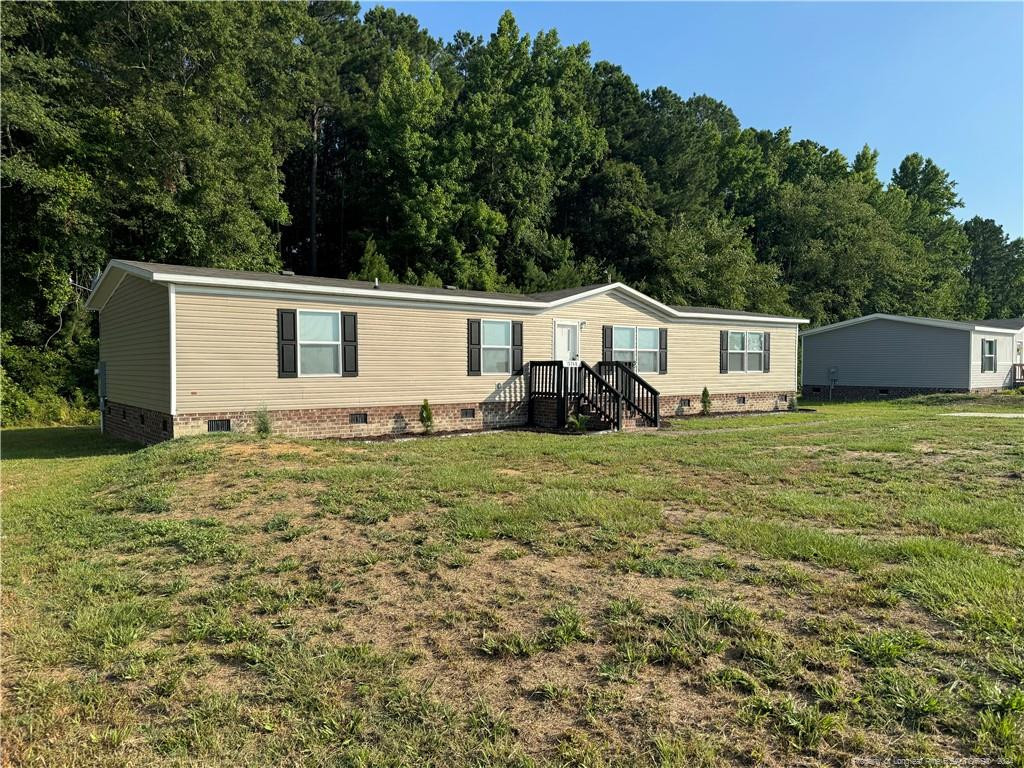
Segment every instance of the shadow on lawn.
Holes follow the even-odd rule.
[[[0,435],[0,456],[3,460],[73,458],[130,453],[143,447],[136,444],[104,436],[96,426],[80,427],[5,428]]]

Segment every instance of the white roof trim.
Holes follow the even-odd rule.
[[[185,286],[207,286],[316,295],[331,295],[403,301],[428,301],[448,304],[505,307],[542,311],[555,308],[612,291],[619,291],[671,318],[745,322],[750,323],[805,324],[807,319],[778,316],[757,316],[678,311],[620,282],[596,287],[590,290],[546,302],[542,301],[395,291],[378,288],[358,288],[343,286],[298,284],[264,280],[161,273],[157,264],[151,271],[113,259],[106,267],[86,305],[89,310],[102,310],[102,305],[98,306],[91,300],[112,269],[116,268],[150,281]]]
[[[927,318],[894,315],[882,313],[874,313],[868,315],[800,332],[801,337],[814,335],[875,320],[884,320],[966,331],[971,331],[987,333],[1016,334],[1018,330],[1006,328],[994,328],[974,323]]]
[[[148,281],[153,281],[153,275],[148,271],[118,260],[111,260],[100,275],[94,282],[90,295],[85,305],[88,310],[97,311],[102,309],[105,304],[97,305],[94,301],[95,294],[105,281],[108,275],[115,266],[123,273],[114,288],[107,297],[107,301],[116,292],[127,273]]]

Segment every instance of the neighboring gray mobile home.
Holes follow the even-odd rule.
[[[266,408],[275,433],[308,437],[372,436],[422,431],[419,414],[423,399],[430,401],[438,431],[525,425],[561,427],[576,408],[590,414],[592,427],[656,426],[662,416],[698,414],[702,389],[708,387],[716,413],[786,409],[797,390],[797,332],[802,319],[713,308],[671,307],[620,283],[524,295],[201,268],[114,260],[95,282],[87,306],[99,314],[101,421],[106,433],[147,442],[212,430],[252,431],[257,413]]]
[[[882,314],[870,315],[804,331],[800,335],[802,346],[802,391],[809,397],[859,398],[892,397],[931,392],[994,390],[1024,384],[1024,319],[963,322]]]

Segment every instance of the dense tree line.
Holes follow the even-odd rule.
[[[10,3],[3,14],[2,193],[3,259],[2,305],[6,414],[16,418],[32,405],[25,392],[43,399],[91,389],[95,351],[92,324],[81,308],[82,288],[111,257],[370,278],[487,289],[535,291],[620,279],[666,302],[797,313],[819,325],[872,311],[964,318],[1024,315],[1024,244],[987,218],[960,224],[953,214],[961,204],[953,179],[930,159],[909,154],[887,180],[880,179],[876,153],[866,145],[852,161],[836,150],[777,131],[743,128],[728,106],[704,94],[684,98],[666,88],[642,91],[618,65],[591,61],[588,45],[564,46],[554,31],[525,36],[507,12],[487,40],[461,32],[448,42],[432,38],[412,16],[346,2],[231,4]]]

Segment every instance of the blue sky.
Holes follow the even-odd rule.
[[[1024,235],[1024,3],[620,3],[380,2],[417,17],[432,35],[448,40],[459,28],[487,37],[505,8],[512,9],[524,34],[555,27],[565,43],[590,42],[594,61],[605,59],[620,65],[644,89],[664,84],[684,96],[703,92],[728,104],[744,125],[770,130],[790,126],[796,139],[809,138],[842,150],[850,159],[865,142],[880,151],[879,172],[884,180],[907,153],[918,151],[951,172],[965,205],[957,216],[995,218],[1012,237]]]

